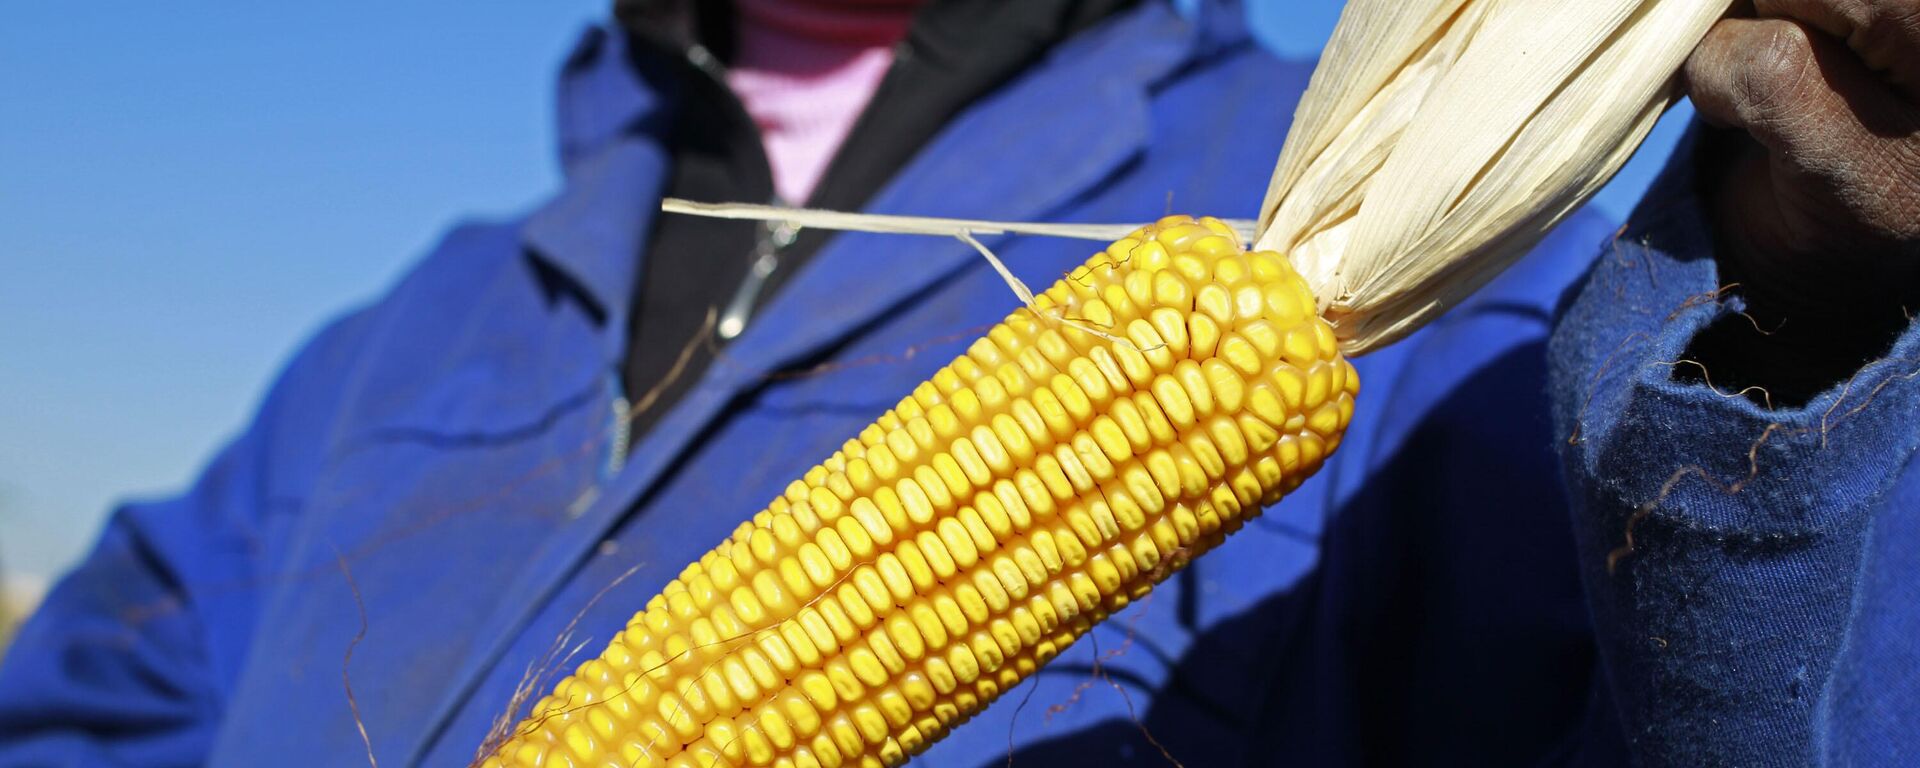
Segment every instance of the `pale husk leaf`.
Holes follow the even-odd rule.
[[[1317,293],[1347,352],[1359,355],[1402,337],[1468,296],[1533,247],[1553,226],[1591,197],[1621,167],[1677,94],[1674,75],[1705,31],[1732,3],[1724,0],[1352,0],[1345,11],[1301,104],[1261,212],[1256,247],[1286,252]]]

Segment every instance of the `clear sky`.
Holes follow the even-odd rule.
[[[377,293],[454,220],[509,215],[540,199],[557,181],[551,138],[551,83],[558,64],[582,28],[602,17],[611,0],[269,3],[213,0],[199,3],[9,3],[0,9],[0,240],[0,567],[17,588],[42,582],[81,556],[114,500],[177,490],[242,423],[285,356],[326,318]],[[1249,0],[1260,38],[1286,55],[1310,56],[1324,40],[1339,10],[1337,0]],[[1618,218],[1635,201],[1678,132],[1672,115],[1644,152],[1598,203]]]

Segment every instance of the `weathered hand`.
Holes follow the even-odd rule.
[[[1693,54],[1684,71],[1697,110],[1709,123],[1729,129],[1707,140],[1713,174],[1704,182],[1713,206],[1723,277],[1739,284],[1757,320],[1779,332],[1742,341],[1741,357],[1770,356],[1803,378],[1808,368],[1829,369],[1812,379],[1847,372],[1884,349],[1890,334],[1905,326],[1920,282],[1920,0],[1754,0],[1749,16],[1720,21]],[[1816,389],[1833,381],[1799,382]],[[1748,383],[1768,384],[1757,372]],[[1754,368],[1753,360],[1731,366]],[[1845,350],[1832,349],[1836,336]]]

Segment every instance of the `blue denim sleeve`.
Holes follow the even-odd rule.
[[[1883,764],[1920,758],[1920,535],[1920,472],[1911,471],[1920,422],[1920,332],[1908,327],[1888,353],[1802,407],[1772,409],[1689,376],[1674,375],[1695,335],[1716,322],[1744,322],[1739,303],[1722,292],[1708,222],[1693,187],[1691,139],[1564,307],[1549,347],[1554,414],[1586,589],[1611,695],[1637,761],[1655,765]]]

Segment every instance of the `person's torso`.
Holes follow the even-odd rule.
[[[569,98],[603,113],[571,139],[568,189],[525,221],[462,228],[386,299],[342,325],[343,352],[308,368],[339,404],[309,420],[315,431],[276,439],[325,442],[324,460],[280,479],[283,506],[256,542],[265,573],[246,585],[262,607],[245,622],[246,661],[235,670],[212,765],[353,764],[365,760],[355,715],[382,764],[465,765],[493,727],[512,720],[582,658],[593,656],[664,583],[1015,306],[1007,288],[965,243],[938,238],[843,234],[824,247],[649,430],[628,440],[618,373],[627,311],[611,286],[629,286],[664,176],[661,148],[646,132],[655,98],[625,61],[619,36],[597,31],[569,64]],[[966,766],[1015,761],[1079,765],[1162,760],[1146,733],[1187,765],[1421,760],[1432,747],[1468,745],[1457,761],[1529,762],[1574,736],[1592,704],[1594,660],[1545,421],[1542,344],[1554,300],[1583,269],[1608,227],[1585,215],[1566,224],[1532,260],[1416,339],[1358,362],[1364,384],[1354,431],[1321,476],[1040,672],[1036,688],[990,709],[926,753],[921,764]],[[1144,222],[1170,211],[1249,217],[1258,203],[1310,66],[1202,35],[1164,6],[1153,3],[1086,32],[952,122],[869,206],[872,211],[1008,220]],[[1054,281],[1099,247],[1079,241],[1016,237],[987,243],[1034,286]]]

